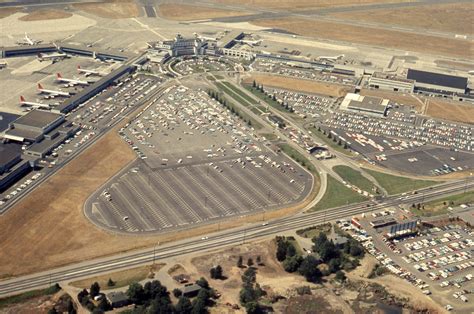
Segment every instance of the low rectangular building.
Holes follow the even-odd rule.
[[[375,72],[369,79],[368,83],[370,88],[385,90],[403,92],[408,93],[412,93],[414,89],[415,82],[412,80],[403,78],[396,75],[387,73],[379,72]]]
[[[20,144],[10,143],[8,144],[0,143],[0,192],[6,189],[12,185],[17,181],[24,176],[24,174],[30,170],[31,166],[28,160],[23,160],[21,155],[22,153],[21,146]]]
[[[45,134],[49,132],[65,121],[64,115],[38,110],[33,110],[9,124],[9,128],[5,132],[3,138],[17,142],[30,142],[30,143],[39,141],[43,139]]]
[[[369,96],[364,96],[357,94],[352,93],[348,93],[344,99],[341,103],[340,108],[341,110],[345,110],[364,113],[367,114],[381,116],[385,116],[387,112],[389,105],[389,100],[377,97]]]
[[[468,83],[468,79],[464,77],[450,75],[432,72],[422,71],[413,69],[409,69],[407,75],[407,79],[414,80],[415,82],[415,89],[421,92],[431,92],[443,94],[465,94],[467,87]]]

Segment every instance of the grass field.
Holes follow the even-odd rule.
[[[129,18],[138,17],[140,14],[140,10],[136,4],[131,0],[108,0],[104,2],[92,3],[78,3],[71,5],[76,9],[81,10],[87,13],[98,16],[104,18],[114,19]]]
[[[347,20],[351,20],[373,22],[404,27],[409,26],[431,30],[436,30],[456,33],[457,34],[473,34],[474,31],[472,23],[472,19],[474,15],[474,5],[466,3],[450,3],[448,4],[437,4],[426,6],[413,7],[390,9],[373,10],[337,13],[331,14],[332,16]]]
[[[3,298],[0,299],[0,312],[2,312],[1,310],[6,307],[10,305],[15,304],[22,303],[26,301],[37,297],[55,294],[59,291],[58,286],[54,285],[51,285],[53,286],[44,289],[34,290],[11,296]],[[8,311],[5,313],[9,313]]]
[[[373,177],[374,177],[381,186],[386,190],[389,195],[397,194],[428,187],[437,184],[441,183],[440,181],[420,180],[397,176],[384,173],[368,169],[363,169],[366,171]]]
[[[243,11],[228,10],[209,7],[183,4],[176,4],[166,3],[158,6],[158,12],[161,17],[172,20],[182,21],[195,20],[199,20],[217,18],[239,16],[243,16],[251,13]]]
[[[154,266],[152,265],[143,266],[125,270],[92,277],[76,281],[69,284],[78,288],[89,288],[94,282],[98,282],[102,290],[113,289],[129,286],[132,282],[139,282],[147,278],[150,273],[154,273],[160,270],[165,264],[155,264]],[[108,287],[107,282],[108,284],[109,277],[115,283],[112,287]]]
[[[314,174],[315,172],[316,174],[316,170],[309,160],[298,151],[296,150],[288,144],[278,144],[278,147],[291,158],[302,165],[303,167],[307,169]]]
[[[257,7],[262,8],[298,10],[312,8],[317,8],[334,7],[343,6],[360,5],[376,3],[412,2],[414,0],[292,0],[294,1],[286,0],[213,0],[214,2],[219,3],[235,5],[241,5]]]
[[[474,48],[473,41],[438,37],[425,34],[413,33],[359,26],[330,22],[289,17],[290,18],[268,19],[264,19],[251,22],[257,26],[282,29],[296,34],[310,37],[327,39],[352,43],[368,45],[408,51],[447,56],[465,58],[472,58]]]
[[[46,9],[44,10],[39,10],[31,12],[26,15],[19,18],[19,20],[24,21],[34,21],[47,20],[62,19],[67,18],[72,16],[72,14],[61,10]]]
[[[17,12],[21,11],[21,8],[19,7],[12,7],[8,8],[1,8],[0,11],[0,19],[3,18],[7,17]]]
[[[448,207],[456,207],[462,204],[474,204],[474,194],[472,191],[468,191],[464,193],[448,196],[444,198],[429,202],[425,203],[423,209],[422,207],[420,210],[411,208],[409,209],[416,214],[427,216],[440,215],[449,212]]]
[[[434,99],[436,100],[429,100],[428,105],[426,112],[426,115],[436,118],[460,122],[474,124],[474,106],[444,101]]]
[[[276,109],[281,112],[288,115],[291,115],[291,113],[287,111],[276,101],[269,97],[259,90],[256,89],[251,86],[253,85],[245,84],[244,86],[248,91],[261,100],[272,107],[272,108]],[[265,106],[263,109],[264,111],[267,111]],[[259,106],[260,110],[262,110],[262,106]]]
[[[360,194],[348,188],[338,181],[332,177],[328,175],[327,178],[327,188],[325,193],[322,198],[315,206],[310,209],[310,211],[315,211],[327,209],[361,202],[367,200],[367,198]]]
[[[362,175],[359,171],[355,170],[350,167],[342,165],[333,166],[333,170],[344,180],[360,188],[361,189],[370,193],[373,193],[375,185],[368,179]]]
[[[216,85],[234,98],[240,100],[239,102],[243,104],[245,106],[253,105],[257,103],[256,101],[228,82],[217,82]]]
[[[297,230],[296,232],[299,236],[311,239],[317,236],[321,233],[329,234],[331,230],[332,227],[330,223],[326,223],[326,224],[319,225],[303,229]]]
[[[335,97],[340,97],[346,94],[350,89],[349,87],[337,84],[332,84],[310,80],[287,77],[277,75],[263,74],[253,74],[244,80],[244,83],[248,84],[252,84],[254,80],[259,84],[263,84],[264,87],[267,86],[302,92],[318,94]]]

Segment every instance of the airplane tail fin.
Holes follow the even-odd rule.
[[[77,70],[79,71],[81,69],[80,65],[77,65]]]
[[[58,80],[59,79],[63,77],[61,75],[58,71],[57,76]]]
[[[42,85],[39,83],[37,85],[38,89],[43,89]]]
[[[21,95],[20,98],[20,102],[25,102],[25,98]]]

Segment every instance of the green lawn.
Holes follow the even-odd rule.
[[[263,134],[259,134],[267,139],[267,140],[272,141],[278,139],[277,135],[276,135],[272,133],[261,133]]]
[[[56,285],[52,285],[51,287],[43,289],[29,291],[20,294],[7,297],[3,298],[0,299],[0,309],[7,307],[8,305],[20,303],[24,302],[33,298],[54,294],[60,290],[60,287]]]
[[[316,170],[309,160],[298,151],[296,150],[288,144],[278,144],[278,147],[291,158],[313,173],[316,173]]]
[[[257,104],[257,102],[256,101],[241,90],[230,83],[228,82],[223,82],[222,84],[226,87],[231,90],[235,93],[239,95],[241,97],[245,99],[248,103],[253,104]]]
[[[444,198],[433,201],[428,202],[424,204],[424,209],[423,207],[419,209],[415,207],[415,208],[410,207],[410,211],[411,211],[417,215],[422,216],[433,216],[445,214],[449,212],[448,207],[456,207],[462,204],[470,204],[474,203],[474,194],[472,191],[468,191],[464,193],[448,196]]]
[[[420,180],[412,179],[383,173],[368,169],[363,169],[366,171],[377,180],[377,181],[387,192],[390,195],[398,194],[411,191],[422,188],[428,187],[436,184],[440,184],[440,181]]]
[[[295,231],[298,235],[302,237],[311,239],[317,236],[321,233],[329,234],[331,230],[331,224],[329,223],[325,223],[327,224],[319,225]]]
[[[247,107],[254,104],[254,102],[249,102],[248,100],[232,90],[222,83],[218,82],[216,84],[220,90],[224,92],[236,100],[242,105]]]
[[[363,190],[373,194],[375,185],[368,179],[362,175],[362,173],[347,166],[341,165],[336,166],[332,169],[344,180],[358,187]]]
[[[362,202],[368,199],[360,194],[348,188],[338,181],[329,175],[327,178],[328,179],[326,192],[318,204],[311,208],[311,211],[314,211],[332,208],[350,204]]]
[[[258,90],[254,89],[251,85],[244,85],[245,88],[254,95],[263,101],[268,104],[272,107],[286,114],[292,114],[286,110],[276,101],[275,101],[269,97],[268,97],[263,93]]]

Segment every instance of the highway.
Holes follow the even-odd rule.
[[[238,245],[250,240],[254,240],[276,235],[286,231],[304,228],[334,220],[346,218],[366,212],[381,210],[393,206],[423,202],[439,198],[450,194],[471,191],[474,187],[474,181],[469,182],[464,180],[444,184],[429,188],[418,190],[416,194],[391,196],[377,202],[370,201],[317,212],[303,214],[269,221],[267,225],[255,224],[210,235],[206,239],[196,238],[184,241],[169,243],[156,249],[147,249],[140,252],[131,252],[105,258],[98,259],[59,268],[53,270],[0,281],[0,297],[47,286],[54,283],[105,272],[114,271],[122,268],[140,265],[171,257],[181,256],[191,253],[203,252],[231,245]]]

